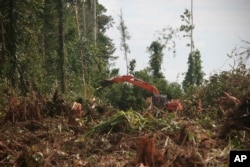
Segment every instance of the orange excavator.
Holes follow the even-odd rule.
[[[134,77],[130,75],[126,75],[122,76],[119,76],[108,79],[101,82],[101,87],[100,87],[96,89],[100,89],[114,83],[126,82],[141,88],[153,93],[152,102],[155,107],[165,110],[172,111],[179,111],[183,110],[183,106],[182,105],[179,101],[178,99],[173,99],[169,101],[168,100],[166,95],[161,95],[158,89],[154,86],[140,79]]]

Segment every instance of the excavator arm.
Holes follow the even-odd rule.
[[[101,82],[101,86],[98,88],[96,89],[98,90],[105,87],[109,86],[110,84],[124,82],[130,83],[135,86],[139,87],[153,93],[153,95],[154,95],[152,99],[153,105],[157,107],[162,109],[166,109],[170,111],[183,110],[183,108],[181,104],[178,100],[172,100],[167,102],[167,96],[165,95],[160,95],[160,93],[158,89],[152,85],[144,81],[129,75],[125,75],[123,76],[113,77],[113,78],[105,80]]]
[[[152,85],[144,81],[129,75],[123,75],[125,76],[121,76],[110,78],[112,79],[105,80],[101,83],[102,87],[101,88],[103,87],[105,87],[113,83],[126,82],[131,83],[131,84],[141,88],[150,91],[148,92],[152,92],[154,95],[158,95],[160,94],[158,89]],[[99,89],[100,89],[100,87],[98,88]]]

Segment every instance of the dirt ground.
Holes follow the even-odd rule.
[[[164,162],[161,166],[222,166],[228,164],[229,159],[229,149],[226,143],[222,141],[217,141],[208,136],[207,133],[200,129],[194,124],[189,124],[184,119],[175,120],[183,123],[182,128],[176,132],[170,132],[164,131],[164,128],[155,131],[139,130],[129,131],[122,129],[105,133],[97,133],[93,132],[89,137],[85,134],[92,125],[76,126],[69,126],[66,118],[57,116],[59,117],[47,118],[41,121],[31,120],[23,122],[18,122],[14,124],[8,122],[1,125],[0,140],[0,166],[25,166],[29,167],[40,166],[81,166],[96,167],[101,166],[105,167],[113,166],[117,167],[126,166],[144,166],[136,160],[137,154],[138,140],[142,137],[154,137],[155,150],[158,150],[164,158]],[[92,122],[93,126],[97,122]]]
[[[33,167],[75,167],[79,166],[86,167],[161,167],[219,167],[228,166],[229,160],[229,152],[237,147],[243,149],[250,149],[249,134],[249,124],[250,116],[245,116],[235,119],[226,119],[217,121],[201,115],[197,117],[188,117],[180,115],[176,113],[162,112],[154,113],[147,111],[139,113],[132,111],[114,111],[94,110],[85,114],[77,121],[72,123],[72,114],[68,114],[70,111],[70,105],[66,105],[60,100],[47,101],[39,100],[34,98],[21,100],[17,100],[13,97],[10,101],[12,105],[5,112],[1,112],[0,117],[0,166]],[[242,103],[242,106],[237,107],[237,111],[242,111],[249,108],[249,104]],[[228,110],[228,118],[232,118],[232,110]]]

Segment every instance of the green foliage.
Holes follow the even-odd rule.
[[[85,17],[79,17],[76,16],[74,6],[66,6],[66,1],[62,1],[61,13],[58,12],[58,2],[46,0],[30,1],[6,1],[0,0],[1,6],[0,16],[3,20],[5,31],[5,43],[6,47],[5,54],[1,57],[0,81],[6,80],[17,93],[20,90],[23,95],[32,90],[45,94],[49,94],[59,87],[60,81],[65,80],[66,93],[72,94],[72,92],[83,93],[83,73],[87,82],[88,93],[92,93],[95,85],[96,81],[105,78],[107,75],[108,77],[110,62],[116,58],[111,56],[115,49],[111,39],[107,37],[104,33],[112,24],[112,18],[103,14],[106,10],[101,4],[97,4],[98,31],[98,37],[95,45],[92,38],[93,24],[93,7],[89,1],[83,2],[84,1],[74,3],[79,10],[85,10]],[[86,25],[86,32],[78,34],[77,28],[76,18],[79,18],[79,28],[84,27],[84,18]],[[61,33],[59,33],[59,26],[60,16],[64,16],[61,19]],[[59,35],[61,35],[61,50],[59,47]],[[59,54],[59,49],[63,52]],[[62,48],[62,40],[63,42],[63,51]],[[84,53],[83,57],[80,53]],[[79,11],[78,13],[84,13]]]
[[[153,96],[152,92],[146,90],[136,86],[130,84],[124,83],[118,83],[108,87],[107,87],[99,93],[98,92],[98,97],[101,97],[106,101],[116,107],[125,111],[131,108],[132,109],[136,110],[143,111],[147,108],[149,104],[146,101],[147,98]],[[134,76],[137,78],[142,80],[157,87],[161,94],[166,95],[170,98],[181,98],[183,95],[183,91],[182,93],[181,86],[177,83],[171,83],[169,84],[164,78],[154,79],[153,78],[150,74],[150,70],[149,69],[145,69],[140,71],[135,71],[135,72]]]
[[[139,92],[137,87],[135,87],[132,85],[125,83],[121,83],[119,84],[115,84],[113,85],[109,88],[105,88],[105,92],[104,96],[108,101],[110,103],[115,107],[125,111],[131,108],[135,109],[142,108],[142,106],[144,102],[142,99],[144,99]]]
[[[171,83],[170,82],[167,86],[166,91],[167,92],[163,94],[169,95],[168,96],[168,98],[173,99],[182,99],[183,95],[183,91],[180,84],[175,82]]]
[[[98,86],[99,81],[105,79],[110,76],[115,76],[119,74],[119,69],[110,69],[112,62],[117,57],[111,56],[115,50],[114,44],[110,38],[105,35],[106,30],[112,26],[113,21],[111,16],[105,15],[106,9],[101,4],[97,4],[97,9],[96,13],[97,21],[97,38],[95,42],[93,39],[94,24],[93,8],[93,4],[91,0],[85,1],[61,1],[62,5],[59,12],[58,2],[46,0],[32,1],[6,1],[0,0],[1,4],[1,11],[0,16],[4,18],[5,38],[6,50],[1,58],[0,80],[12,87],[17,94],[22,93],[23,95],[32,90],[40,93],[49,95],[61,86],[58,85],[64,82],[65,86],[65,93],[63,97],[82,96],[86,90],[89,97],[96,93],[94,88]],[[162,60],[162,51],[163,47],[170,47],[169,42],[175,35],[175,30],[169,28],[164,29],[165,34],[162,38],[164,44],[157,45],[157,42],[151,45],[152,57],[152,69],[146,68],[141,71],[135,71],[136,62],[133,59],[130,63],[130,74],[134,75],[158,87],[161,92],[165,93],[169,93],[170,89],[167,82],[163,80],[163,75],[160,71],[160,67]],[[118,107],[125,110],[130,108],[139,109],[147,108],[145,99],[153,94],[132,85],[120,84],[111,88],[106,92],[96,94],[105,100]],[[128,33],[123,18],[119,26],[123,39],[122,44],[126,53],[129,54],[129,48],[126,40],[131,39]],[[61,19],[61,32],[63,31],[63,36],[59,31]],[[151,73],[154,67],[154,77]],[[84,81],[86,84],[84,88]]]
[[[191,48],[191,52],[192,52],[194,48],[193,35],[193,31],[195,27],[193,23],[193,19],[192,12],[193,9],[192,8],[190,12],[188,9],[185,9],[184,13],[182,14],[184,15],[180,15],[182,23],[183,22],[185,23],[181,25],[179,30],[184,33],[183,35],[184,39],[186,37],[190,38],[190,43],[188,43],[185,45]]]
[[[210,79],[207,84],[205,91],[207,100],[211,100],[213,98],[223,95],[223,92],[226,92],[233,96],[240,97],[241,97],[247,94],[250,90],[249,86],[250,82],[250,77],[249,73],[245,68],[244,66],[239,66],[239,67],[230,71],[226,72],[222,72],[218,75],[219,74],[216,74],[210,77]]]
[[[174,57],[176,53],[176,41],[175,43],[176,38],[180,37],[179,36],[178,34],[179,30],[170,26],[163,28],[162,30],[157,32],[157,41],[163,45],[168,51],[172,51],[173,55]]]
[[[209,79],[204,82],[201,86],[197,87],[198,86],[193,86],[188,88],[185,95],[186,103],[187,104],[191,106],[197,106],[197,102],[199,99],[203,102],[202,103],[203,108],[207,108],[210,110],[208,113],[204,112],[202,117],[205,119],[205,117],[208,121],[210,118],[214,120],[217,120],[218,118],[222,118],[223,115],[222,112],[218,106],[215,102],[216,101],[221,97],[225,96],[224,92],[226,92],[232,96],[236,97],[240,100],[247,95],[250,91],[249,85],[250,83],[250,76],[248,68],[247,70],[244,64],[239,64],[237,67],[228,71],[223,71],[217,74],[215,74],[209,77]],[[193,111],[190,110],[193,108],[189,108],[189,113]]]
[[[114,131],[121,131],[134,130],[143,128],[143,127],[145,123],[145,118],[137,112],[136,112],[132,110],[129,110],[125,112],[123,111],[119,111],[109,119],[98,124],[92,127],[86,134],[86,136],[90,135],[95,132],[96,133],[102,133],[104,132],[109,133],[113,130]]]
[[[204,73],[202,71],[200,51],[199,50],[195,50],[197,51],[192,52],[189,54],[188,63],[188,70],[182,84],[183,84],[183,88],[186,92],[190,86],[200,86],[202,84],[203,80]]]
[[[27,78],[31,75],[32,76],[40,76],[36,68],[33,71],[32,64],[42,64],[42,58],[40,57],[41,47],[37,47],[41,42],[40,38],[42,26],[42,22],[41,15],[43,5],[43,1],[27,2],[29,1],[1,1],[1,15],[4,28],[6,32],[4,37],[5,41],[3,41],[6,46],[5,54],[1,56],[2,61],[4,62],[1,66],[0,78],[7,78],[8,80],[14,88],[20,88],[23,94],[28,90],[29,84],[33,84],[33,82],[36,82],[36,79],[31,77],[33,80],[27,82]]]
[[[153,117],[146,117],[135,111],[131,109],[130,109],[126,111],[119,111],[110,118],[101,122],[95,126],[91,127],[85,135],[86,136],[91,136],[93,133],[98,134],[104,133],[119,132],[129,132],[136,131],[149,130],[153,131],[157,129],[161,129],[162,131],[169,132],[175,132],[180,129],[180,125],[176,122],[172,120],[174,118],[174,114],[169,114],[165,117],[159,121],[160,120]]]
[[[163,78],[163,75],[161,71],[161,67],[163,60],[163,53],[162,53],[164,46],[160,43],[157,41],[153,41],[149,47],[148,50],[149,51],[151,55],[150,56],[150,62],[149,60],[150,67],[152,70],[152,76],[155,78]]]
[[[129,64],[129,74],[134,75],[134,72],[136,64],[136,60],[134,59],[132,59]]]
[[[194,52],[194,50],[193,31],[195,27],[194,28],[193,19],[193,7],[192,3],[193,3],[191,0],[191,11],[190,11],[187,9],[186,8],[183,14],[184,15],[180,15],[182,23],[183,22],[185,23],[180,26],[180,32],[184,32],[184,33],[183,37],[187,37],[190,38],[190,43],[187,44],[188,47],[190,47],[191,51],[188,58],[188,70],[182,84],[185,91],[187,91],[187,89],[194,86],[198,86],[202,84],[204,74],[202,71],[202,64],[200,52],[197,48]]]
[[[191,12],[187,9],[186,8],[183,14],[184,15],[180,15],[181,19],[181,22],[182,20],[185,24],[186,25],[181,25],[180,27],[180,31],[184,31],[186,34],[183,35],[183,37],[190,37],[190,35],[186,35],[193,29],[194,29],[194,25],[192,25],[191,18]]]

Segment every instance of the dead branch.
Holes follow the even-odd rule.
[[[241,103],[239,99],[235,97],[230,95],[226,92],[224,92],[224,93],[228,99],[229,100],[230,100],[234,103],[236,104],[240,104]]]

